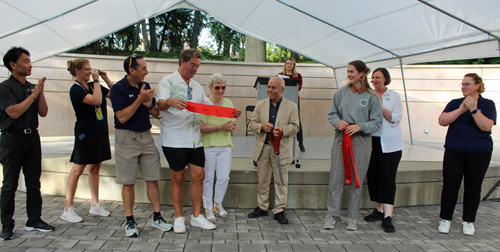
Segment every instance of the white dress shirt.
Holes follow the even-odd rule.
[[[372,136],[377,136],[381,138],[381,145],[383,153],[388,153],[398,151],[403,149],[404,144],[401,138],[401,133],[400,122],[402,118],[402,105],[400,97],[398,93],[387,88],[381,99],[384,108],[388,110],[393,114],[390,122],[384,117],[381,129],[378,131],[372,134]]]
[[[196,148],[203,147],[200,130],[200,114],[191,112],[185,109],[179,110],[171,106],[168,110],[160,112],[161,116],[161,141],[162,146],[174,148]],[[188,86],[177,70],[173,73],[165,77],[159,82],[158,89],[157,100],[168,100],[166,99],[177,97],[187,101],[212,105],[211,101],[207,97],[203,88],[199,83],[192,79],[189,82],[189,87],[193,88],[191,93],[192,99],[188,101]]]

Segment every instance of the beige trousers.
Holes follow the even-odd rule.
[[[281,163],[284,181],[282,185],[280,180],[277,159],[272,145],[267,145],[265,144],[257,161],[258,177],[258,185],[257,194],[259,207],[266,212],[269,207],[269,197],[271,176],[274,176],[275,194],[275,205],[273,209],[274,214],[284,211],[284,209],[287,205],[288,183],[288,164]]]

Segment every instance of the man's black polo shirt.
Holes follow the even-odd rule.
[[[38,128],[38,98],[35,99],[26,112],[22,114],[19,118],[15,120],[10,117],[5,111],[7,107],[18,104],[25,100],[32,93],[35,86],[26,80],[26,85],[25,85],[11,75],[8,79],[0,83],[0,130],[4,131],[16,129],[17,130],[30,128],[34,129]]]

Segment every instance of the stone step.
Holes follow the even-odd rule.
[[[442,185],[442,161],[401,161],[397,177],[397,190],[395,202],[395,207],[439,204]],[[330,160],[312,160],[305,159],[300,160],[301,168],[297,169],[294,165],[289,165],[289,179],[288,208],[297,209],[325,209],[327,200]],[[257,170],[253,165],[252,158],[233,158],[228,189],[224,199],[224,206],[232,208],[252,208],[257,206]],[[65,196],[66,181],[73,164],[69,162],[70,155],[62,154],[43,154],[41,186],[44,194]],[[121,186],[115,183],[115,163],[112,159],[102,163],[100,174],[100,199],[121,201]],[[170,190],[171,176],[165,157],[161,157],[163,179],[159,182],[161,198],[161,203],[171,205]],[[500,164],[492,162],[484,180],[482,190],[483,197],[500,178]],[[146,183],[141,179],[138,171],[135,189],[137,202],[149,203],[146,192]],[[87,169],[79,180],[78,188],[75,196],[79,198],[91,198],[88,186]],[[369,198],[366,181],[364,181],[361,208],[370,208],[374,205]],[[186,169],[184,189],[184,205],[191,205],[189,194],[189,174]],[[350,185],[345,184],[343,194],[343,208],[347,206],[348,196]],[[272,184],[271,188],[270,205],[273,206],[274,192]],[[500,197],[500,188],[489,197],[496,198]],[[460,203],[463,197],[458,197]],[[460,194],[464,191],[462,186]]]

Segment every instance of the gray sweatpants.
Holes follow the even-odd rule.
[[[351,159],[351,167],[352,183],[350,186],[350,193],[348,209],[348,216],[354,219],[358,217],[363,183],[369,164],[371,153],[371,135],[357,133],[352,136],[352,142],[353,156],[360,185],[360,187],[356,189],[355,176]],[[331,166],[329,182],[329,189],[327,203],[328,214],[332,216],[340,216],[340,212],[342,203],[342,198],[344,186],[346,179],[343,156],[342,144],[344,132],[337,129],[332,147],[331,160]]]

